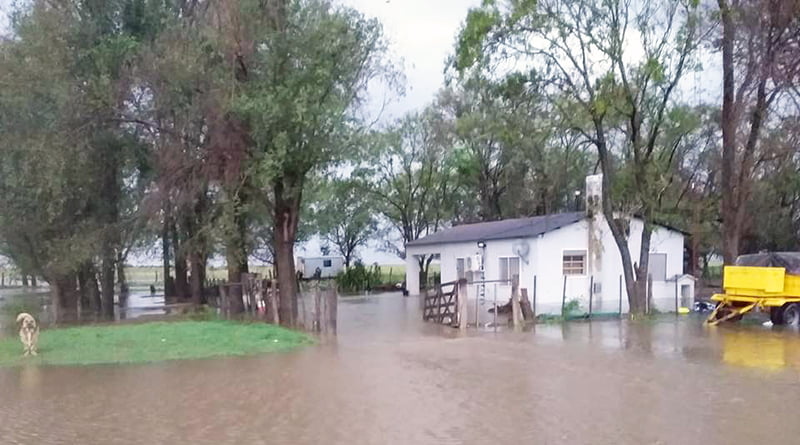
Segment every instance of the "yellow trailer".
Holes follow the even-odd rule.
[[[747,255],[738,258],[735,266],[724,266],[723,281],[724,294],[714,294],[711,299],[718,304],[708,319],[707,323],[713,325],[726,321],[738,321],[746,313],[756,308],[769,312],[771,321],[776,325],[783,324],[800,327],[800,253],[765,253],[767,254]]]

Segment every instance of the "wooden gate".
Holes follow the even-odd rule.
[[[447,324],[455,327],[459,324],[458,315],[458,302],[459,298],[458,291],[458,282],[451,282],[438,285],[424,296],[423,313],[423,321],[433,321],[442,324]]]

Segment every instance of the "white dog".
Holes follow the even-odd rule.
[[[20,339],[24,346],[24,356],[33,355],[37,355],[37,347],[39,332],[39,328],[34,317],[27,313],[21,313],[16,317],[16,322],[20,324],[20,329],[19,331]]]

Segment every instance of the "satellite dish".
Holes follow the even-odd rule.
[[[527,264],[528,262],[528,256],[530,248],[528,243],[524,240],[519,240],[513,244],[513,252],[519,257]]]

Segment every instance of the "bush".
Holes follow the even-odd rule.
[[[336,281],[340,291],[347,293],[360,292],[370,290],[375,286],[381,284],[382,277],[380,267],[376,264],[368,268],[362,262],[358,261],[345,271],[336,276]]]
[[[581,306],[579,299],[572,299],[567,301],[564,307],[563,316],[567,316],[576,314],[580,312]]]

